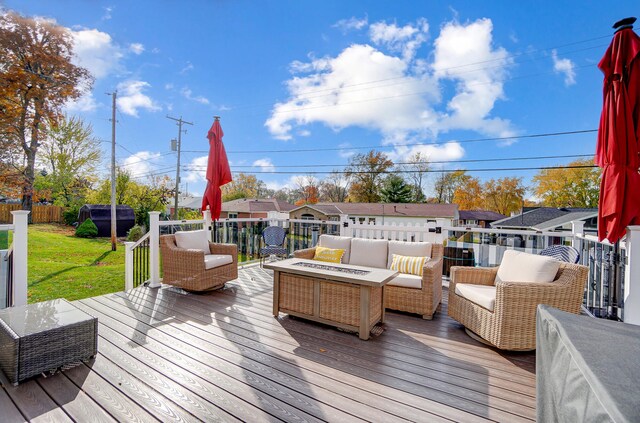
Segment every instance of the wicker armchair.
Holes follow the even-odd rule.
[[[423,319],[431,320],[442,299],[442,281],[443,259],[444,246],[442,244],[434,243],[431,248],[431,259],[426,262],[423,269],[422,281],[422,285],[420,289],[390,285],[385,285],[384,289],[385,303],[385,308],[400,311],[418,314],[422,315]]]
[[[579,313],[588,274],[588,267],[576,264],[561,263],[555,279],[552,283],[494,282],[499,267],[489,268],[479,268],[455,266],[451,268],[451,277],[449,289],[448,315],[464,325],[466,329],[490,344],[500,349],[506,350],[523,351],[536,349],[536,309],[538,304],[545,304],[575,314]],[[496,286],[495,309],[491,311],[455,293],[457,283]]]
[[[232,255],[233,262],[209,269],[205,268],[204,252],[182,249],[177,247],[174,235],[165,235],[160,237],[160,250],[162,259],[163,277],[163,283],[175,286],[188,291],[202,292],[222,288],[227,281],[238,279],[238,269],[237,246],[233,244],[218,244],[209,242],[210,254]]]

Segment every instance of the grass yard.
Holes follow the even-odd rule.
[[[35,224],[29,226],[28,254],[28,302],[31,303],[58,298],[73,300],[124,290],[124,245],[119,244],[116,252],[111,252],[111,243],[109,238],[89,239],[75,238],[74,229],[67,226],[47,224]]]

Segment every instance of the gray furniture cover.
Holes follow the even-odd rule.
[[[640,422],[640,326],[570,314],[541,304],[537,310],[536,340],[537,422]]]

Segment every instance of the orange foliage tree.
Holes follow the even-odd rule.
[[[36,159],[39,145],[46,135],[48,121],[56,121],[64,104],[68,101],[79,98],[93,84],[93,79],[87,70],[72,64],[73,50],[73,42],[71,32],[49,20],[28,18],[13,12],[0,14],[0,133],[5,151],[9,151],[9,160],[20,171],[22,178],[22,208],[31,211]]]

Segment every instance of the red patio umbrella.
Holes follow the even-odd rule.
[[[216,116],[213,124],[208,132],[209,146],[208,164],[206,173],[207,185],[203,198],[202,205],[202,211],[205,211],[209,206],[211,213],[212,220],[216,220],[220,217],[222,198],[220,187],[232,181],[231,173],[226,153],[222,139],[224,134],[221,127],[218,116]]]
[[[604,74],[603,108],[600,121],[595,159],[595,163],[603,169],[600,192],[598,216],[598,235],[600,240],[606,238],[613,244],[624,236],[627,226],[640,223],[640,175],[638,171],[640,164],[640,115],[640,39],[631,28],[635,18],[627,18],[614,24],[614,28],[618,28],[610,45],[598,66]]]

